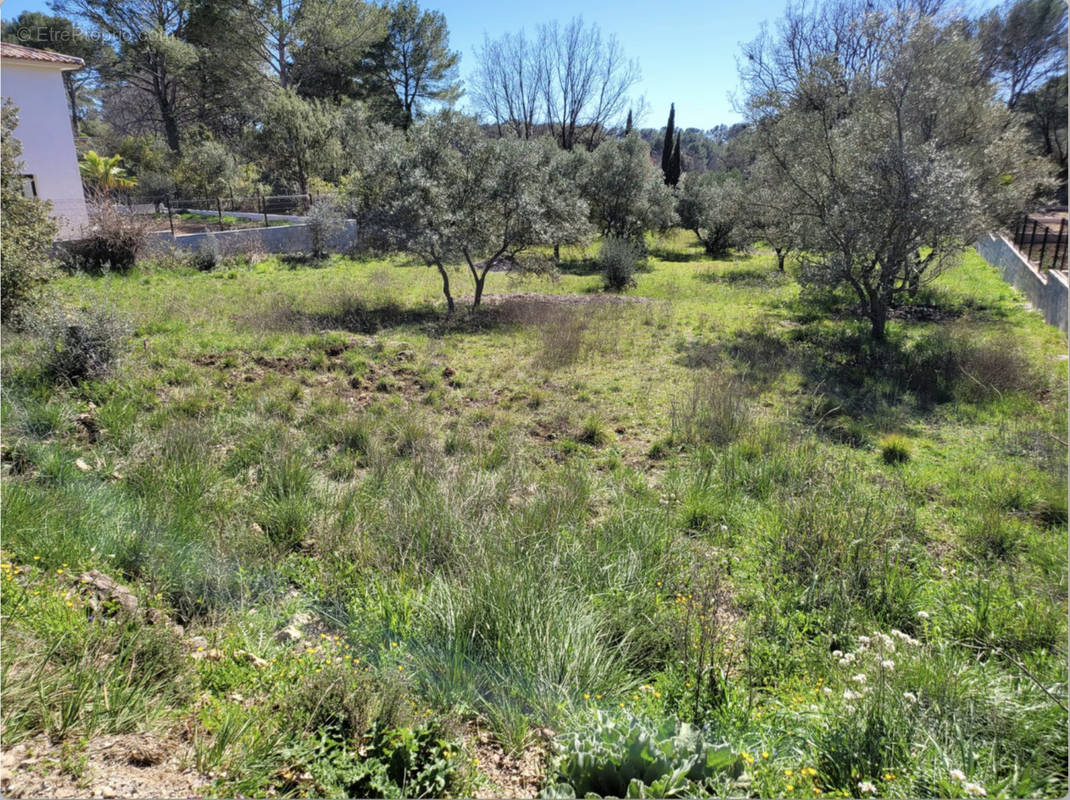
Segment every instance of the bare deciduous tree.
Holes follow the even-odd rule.
[[[529,43],[524,33],[509,34],[498,40],[486,40],[477,54],[478,66],[474,79],[476,104],[502,131],[508,130],[524,138],[529,138],[547,129],[562,148],[572,151],[578,143],[592,150],[604,137],[608,129],[619,124],[628,109],[629,92],[640,79],[637,62],[627,58],[615,36],[604,37],[597,25],[588,25],[579,16],[563,26],[556,21],[540,26],[534,43]]]

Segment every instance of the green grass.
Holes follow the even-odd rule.
[[[557,280],[489,276],[487,294],[525,292],[590,298],[584,306],[515,300],[446,316],[435,272],[399,259],[302,266],[272,258],[216,274],[143,266],[126,276],[65,277],[55,287],[69,301],[105,296],[137,330],[120,369],[109,379],[58,388],[46,382],[30,337],[7,331],[3,356],[4,742],[44,734],[59,742],[142,728],[192,731],[193,764],[218,795],[472,794],[486,790],[467,725],[474,720],[514,754],[554,731],[562,760],[545,765],[547,787],[572,774],[579,749],[605,752],[613,786],[630,770],[607,737],[633,715],[670,737],[680,719],[737,755],[739,768],[698,771],[687,792],[761,796],[852,796],[866,780],[883,796],[956,796],[976,782],[991,796],[1062,796],[1067,790],[1066,340],[1023,307],[994,271],[973,254],[929,289],[924,302],[941,310],[942,322],[893,320],[881,346],[848,314],[817,315],[769,254],[709,262],[688,234],[660,238],[626,302],[605,302],[588,253],[571,253]],[[85,591],[67,577],[94,568],[118,579],[219,652],[203,659],[143,619],[91,613]],[[274,638],[299,613],[313,619],[300,646]],[[91,443],[78,415],[89,414],[101,429]],[[458,270],[455,294],[470,292]]]

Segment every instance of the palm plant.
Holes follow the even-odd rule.
[[[117,154],[110,157],[104,157],[90,149],[79,163],[79,167],[84,184],[91,192],[106,195],[118,190],[126,190],[137,186],[137,178],[128,175],[125,169],[119,165],[123,158]]]

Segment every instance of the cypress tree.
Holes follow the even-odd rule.
[[[624,134],[626,137],[632,130],[633,126],[633,122],[632,109],[629,108],[627,116]]]
[[[681,134],[677,132],[670,162],[670,168],[667,177],[667,182],[674,187],[678,185],[681,175]]]
[[[665,182],[668,184],[672,183],[670,179],[675,127],[674,121],[675,115],[675,111],[674,104],[671,104],[663,145],[661,164]]]

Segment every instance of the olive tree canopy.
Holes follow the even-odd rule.
[[[494,265],[529,271],[550,263],[530,253],[534,247],[581,241],[588,233],[587,206],[570,183],[566,160],[571,157],[548,140],[530,141],[486,138],[473,120],[448,112],[417,122],[406,135],[396,134],[380,145],[369,171],[360,181],[366,220],[390,245],[419,257],[438,270],[449,309],[454,310],[448,267],[459,262],[468,267],[474,282],[473,308],[480,304],[487,274]]]
[[[854,293],[871,324],[874,338],[883,340],[889,312],[898,297],[911,294],[986,231],[1019,209],[1035,192],[1042,173],[1026,147],[1022,130],[983,74],[976,46],[964,21],[925,14],[926,9],[893,3],[838,0],[809,13],[792,7],[775,36],[766,32],[745,48],[741,68],[755,148],[764,175],[791,199],[787,206],[806,232],[801,280],[820,291],[847,288]]]

